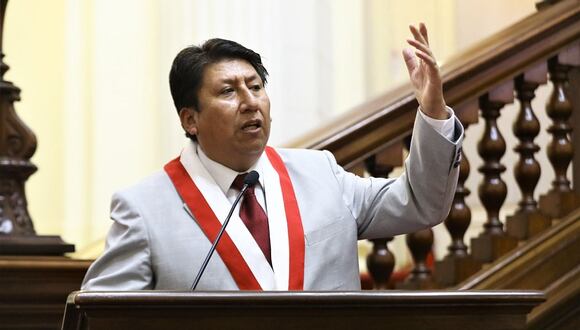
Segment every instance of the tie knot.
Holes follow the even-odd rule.
[[[240,191],[242,190],[244,184],[244,180],[247,174],[248,173],[241,173],[243,174],[239,174],[234,180],[232,184],[232,187],[237,190]]]

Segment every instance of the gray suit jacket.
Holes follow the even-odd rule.
[[[343,170],[329,152],[307,150],[277,149],[285,164],[293,184],[298,201],[304,232],[305,247],[304,290],[355,290],[360,288],[357,248],[357,240],[386,237],[412,232],[438,224],[447,216],[456,187],[463,129],[456,119],[454,143],[449,141],[438,133],[418,115],[415,122],[410,154],[406,161],[404,174],[396,179],[361,178]],[[143,289],[188,290],[210,247],[211,243],[188,212],[166,173],[160,171],[132,187],[116,193],[112,198],[111,217],[114,221],[108,235],[106,249],[88,270],[82,285],[83,290],[138,290]],[[217,252],[209,264],[198,286],[198,290],[234,290],[239,289]]]

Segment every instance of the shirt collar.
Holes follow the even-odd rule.
[[[202,164],[213,178],[225,195],[230,188],[233,182],[238,175],[242,173],[233,170],[209,158],[204,152],[197,142],[190,141],[195,144],[193,149],[197,154]],[[264,186],[262,165],[260,160],[265,156],[263,152],[261,157],[255,164],[250,167],[246,173],[254,170],[258,172],[259,176],[259,183],[263,188]]]

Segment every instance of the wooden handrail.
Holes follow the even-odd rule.
[[[515,24],[485,39],[450,59],[442,67],[443,87],[447,103],[454,108],[475,99],[503,81],[510,80],[535,63],[546,60],[563,48],[580,39],[580,0],[566,0],[534,14]],[[342,166],[350,168],[371,155],[399,141],[411,133],[417,104],[410,84],[404,84],[352,109],[326,125],[315,130],[288,144],[289,147],[324,149],[331,151]]]
[[[577,252],[580,245],[580,209],[577,209],[554,226],[499,259],[491,265],[477,273],[459,285],[457,289],[466,290],[530,289],[544,290],[549,284],[557,281],[567,271],[580,263],[580,256]],[[554,256],[560,256],[561,260]]]

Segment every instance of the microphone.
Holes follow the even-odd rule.
[[[258,181],[259,177],[259,173],[255,170],[248,173],[244,178],[243,186],[241,190],[237,196],[228,214],[219,231],[217,236],[212,245],[200,269],[197,274],[195,279],[191,287],[191,291],[195,290],[208,264],[210,259],[214,252],[219,242],[232,215],[235,208],[243,195],[248,188],[255,185]]]

